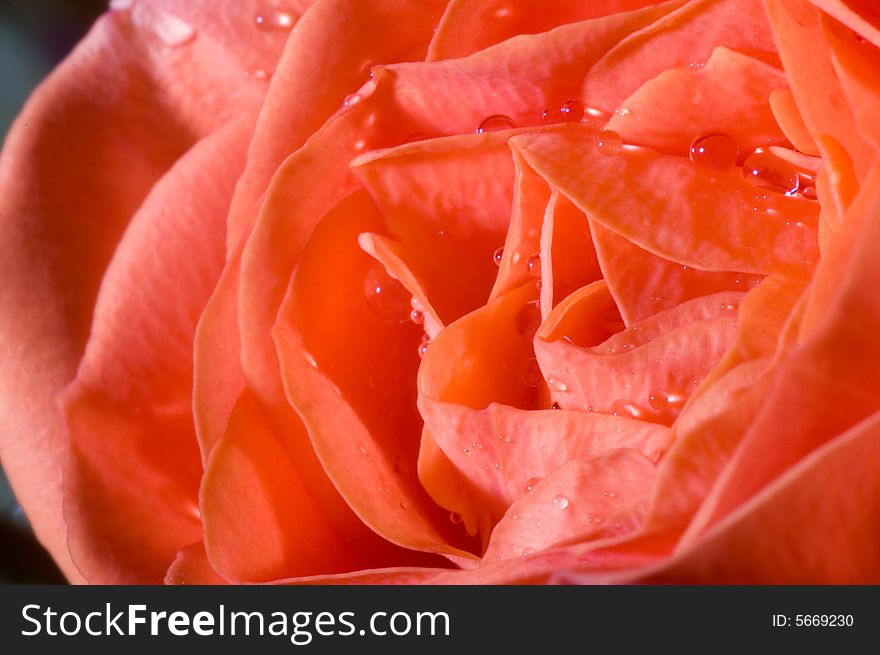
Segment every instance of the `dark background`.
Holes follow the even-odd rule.
[[[97,17],[105,10],[109,0],[0,0],[0,134],[5,135],[8,128],[32,90],[75,45],[83,36]],[[34,538],[27,521],[0,469],[0,583],[26,584],[31,583],[63,583],[64,579],[52,561]]]

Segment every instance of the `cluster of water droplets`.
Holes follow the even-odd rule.
[[[800,168],[793,163],[778,155],[773,153],[772,149],[760,147],[751,152],[742,162],[742,173],[745,179],[760,189],[816,201],[814,172]],[[690,146],[689,152],[690,160],[699,166],[713,171],[724,172],[736,166],[741,154],[736,140],[729,135],[717,133],[697,136]]]

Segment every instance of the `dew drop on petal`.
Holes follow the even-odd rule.
[[[517,513],[509,512],[508,515],[511,520],[516,520],[519,518]]]
[[[697,137],[692,143],[690,149],[690,159],[696,164],[704,168],[719,171],[727,171],[735,165],[739,154],[737,143],[732,137],[722,134],[713,134]]]
[[[500,266],[503,258],[504,248],[500,247],[496,249],[493,255],[493,260],[496,265]]]
[[[389,275],[381,265],[372,265],[365,275],[363,288],[366,301],[369,309],[372,314],[384,322],[391,323],[403,323],[409,319],[410,311],[410,296],[402,284]]]
[[[413,309],[410,313],[410,317],[411,321],[417,325],[420,325],[424,323],[424,313],[417,309]]]
[[[358,103],[363,98],[357,93],[348,94],[344,99],[342,106],[343,108],[347,108],[352,106]]]
[[[541,275],[541,258],[540,254],[533,254],[527,261],[527,268],[529,273],[532,277],[539,278]]]
[[[526,483],[525,488],[525,492],[527,493],[533,490],[534,487],[540,482],[542,478],[538,477],[534,477],[529,479]]]
[[[569,499],[562,495],[557,495],[552,499],[552,503],[555,509],[560,510],[566,510],[569,506]]]
[[[652,409],[659,411],[665,410],[668,406],[669,402],[667,394],[662,392],[652,392],[649,396],[649,404]]]
[[[257,27],[263,31],[290,31],[296,22],[294,15],[288,12],[279,10],[262,11],[256,16],[255,21]]]
[[[622,137],[616,132],[608,130],[603,130],[594,136],[593,140],[598,151],[602,154],[608,156],[612,156],[617,154],[622,150],[623,143]]]
[[[498,114],[487,117],[476,129],[476,133],[479,134],[516,128],[517,124],[510,117],[499,114]]]
[[[272,76],[264,69],[255,69],[252,74],[255,79],[262,80],[267,80]]]
[[[527,557],[535,552],[534,548],[527,547],[522,550],[522,557]]]
[[[770,151],[758,149],[747,158],[742,167],[743,176],[758,187],[790,195],[797,192],[799,185],[799,177],[796,168],[788,162],[774,155]]]
[[[557,402],[553,402],[551,406],[551,410],[557,410],[561,409],[561,405]]]
[[[427,352],[430,344],[430,339],[426,338],[420,342],[418,348],[418,353],[420,358],[423,358]]]
[[[529,340],[533,339],[542,321],[539,301],[534,301],[524,304],[514,317],[515,328],[520,335]]]
[[[502,471],[503,469],[504,468],[502,463],[499,462],[495,464],[495,469],[499,471]]]
[[[566,121],[578,122],[581,121],[584,116],[585,110],[584,103],[576,99],[571,99],[564,103],[560,110],[560,112]]]
[[[454,524],[460,524],[464,521],[463,520],[462,516],[458,513],[454,512],[451,512],[449,517],[451,522]]]
[[[564,392],[568,391],[568,386],[563,382],[557,378],[551,375],[547,377],[547,384],[549,388],[553,391],[560,392]]]

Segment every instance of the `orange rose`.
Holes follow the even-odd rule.
[[[878,582],[880,546],[875,528],[880,494],[880,305],[872,295],[880,283],[880,170],[874,165],[880,97],[880,19],[869,0],[598,0],[594,2],[341,0],[215,3],[204,0],[119,1],[33,97],[7,139],[0,169],[3,259],[2,462],[39,536],[72,581],[123,583],[298,582]]]

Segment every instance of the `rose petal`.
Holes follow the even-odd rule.
[[[822,27],[820,11],[801,0],[766,0],[766,10],[792,92],[803,119],[824,157],[827,153],[819,136],[826,136],[843,146],[852,160],[858,180],[863,180],[874,158],[874,149],[860,138],[852,113],[847,104],[847,99],[832,65],[831,50]]]
[[[667,70],[706,62],[716,47],[723,46],[773,64],[777,63],[776,49],[760,0],[696,0],[688,3],[625,39],[607,54],[592,69],[587,80],[586,93],[592,105],[609,112],[613,111],[643,83]]]
[[[576,290],[601,278],[602,275],[590,231],[589,223],[585,215],[566,198],[554,190],[548,203],[541,231],[541,296],[542,312],[545,317],[555,305]]]
[[[180,550],[165,576],[164,583],[170,585],[224,585],[229,583],[213,569],[208,561],[203,542],[200,540]]]
[[[783,71],[762,61],[725,47],[716,47],[705,65],[698,68],[674,68],[666,70],[644,83],[622,103],[629,111],[613,115],[604,129],[619,132],[626,142],[649,147],[664,153],[687,157],[693,141],[698,137],[711,134],[722,134],[734,139],[739,149],[739,162],[744,161],[756,148],[785,143],[786,139],[775,120],[768,101],[771,92],[787,84]]]
[[[747,181],[737,167],[727,172],[710,171],[681,158],[658,154],[648,149],[626,147],[614,155],[603,154],[584,130],[572,129],[565,133],[528,134],[514,137],[510,142],[540,174],[569,198],[593,220],[629,239],[638,246],[678,263],[706,270],[746,272],[764,274],[775,272],[794,277],[802,277],[812,269],[818,254],[816,235],[817,203],[763,190]]]
[[[735,322],[730,317],[742,295],[733,291],[691,300],[673,309],[664,311],[601,342],[596,341],[613,305],[604,283],[599,282],[584,288],[556,307],[542,327],[535,342],[535,352],[548,385],[552,399],[564,408],[624,415],[665,424],[671,423],[690,394],[721,358],[733,338]],[[594,325],[586,335],[581,325]]]
[[[876,237],[880,215],[876,182],[880,169],[875,169],[868,179],[874,184],[860,194],[850,211],[843,232],[817,271],[811,296],[801,325],[800,344],[779,367],[760,413],[749,427],[732,461],[691,527],[692,534],[698,534],[740,505],[811,452],[874,412],[880,406],[878,368],[872,364],[880,355],[875,334],[880,321],[880,313],[872,291],[880,281]]]
[[[548,31],[559,26],[598,17],[627,12],[651,5],[660,5],[659,10],[667,12],[679,6],[682,2],[659,2],[655,0],[594,0],[588,3],[559,3],[550,5],[540,0],[518,0],[514,2],[494,0],[451,0],[437,28],[429,50],[428,61],[464,57],[521,34],[534,34]],[[473,25],[479,25],[481,29],[473,29]]]
[[[69,434],[70,455],[65,484],[65,517],[69,526],[69,548],[81,572],[93,582],[160,582],[177,551],[201,536],[196,496],[201,470],[191,423],[192,339],[199,312],[220,272],[223,248],[221,232],[251,127],[250,119],[234,123],[193,147],[153,189],[134,218],[105,275],[96,306],[92,333],[75,381],[63,392],[61,403]],[[194,195],[202,200],[195,205],[186,200]]]
[[[625,502],[631,502],[649,490],[654,470],[653,462],[634,450],[620,449],[603,456],[586,459],[573,459],[536,484],[529,492],[511,505],[508,511],[494,529],[484,560],[488,562],[520,557],[592,531],[608,518]]]
[[[358,234],[382,227],[382,217],[363,190],[348,197],[318,225],[302,255],[273,333],[278,344],[282,375],[289,400],[301,416],[325,471],[357,515],[383,537],[408,548],[432,552],[448,552],[457,556],[460,536],[420,486],[416,470],[418,439],[422,426],[415,404],[419,336],[423,329],[410,320],[408,294],[396,283],[404,301],[402,307],[376,307],[375,288],[364,284],[376,263],[358,247]],[[327,275],[327,262],[333,262],[333,275]],[[382,293],[389,294],[394,290],[385,286]]]
[[[604,278],[626,325],[630,326],[651,316],[660,311],[673,308],[688,300],[725,291],[741,290],[751,288],[761,280],[760,276],[745,273],[706,271],[676,263],[653,254],[594,221],[589,221],[590,228]]]
[[[513,193],[514,169],[504,133],[486,136],[472,135],[426,141],[368,155],[357,160],[353,169],[385,216],[388,232],[400,243],[415,276],[422,281],[427,298],[443,323],[447,324],[485,303],[496,275],[497,268],[492,255],[503,240],[510,218]],[[492,170],[494,175],[486,176],[485,170]]]
[[[810,155],[819,155],[819,150],[800,112],[793,94],[789,87],[774,89],[769,96],[769,102],[775,118],[786,138],[794,145],[797,150]]]
[[[495,282],[489,297],[490,301],[523,284],[530,279],[529,260],[541,251],[540,241],[544,216],[550,197],[550,190],[543,178],[536,174],[518,153],[512,152],[515,174],[513,190],[513,206],[500,260],[496,262],[499,268]]]
[[[431,35],[445,5],[444,0],[428,0],[416,4],[402,0],[363,0],[353,3],[347,0],[321,0],[301,16],[275,70],[248,155],[248,163],[230,213],[228,244],[230,251],[251,230],[256,219],[260,203],[272,177],[287,156],[298,149],[343,103],[347,95],[371,79],[371,66],[395,62],[423,59]],[[356,29],[351,26],[370,25],[369,29]],[[253,16],[265,8],[261,6],[253,10]]]
[[[880,461],[880,415],[875,414],[811,454],[695,541],[687,542],[674,557],[628,580],[645,583],[707,584],[865,584],[880,581],[880,563],[877,539],[866,527],[876,525],[879,519],[876,500],[879,493],[876,462]]]
[[[458,470],[469,480],[470,486],[486,499],[498,499],[501,510],[526,493],[527,489],[572,460],[601,455],[615,449],[626,448],[634,450],[655,461],[669,442],[669,429],[663,426],[622,417],[561,410],[523,410],[498,404],[479,410],[449,403],[443,403],[422,395],[419,405],[427,426],[437,442]]]
[[[870,0],[810,0],[810,2],[852,29],[861,34],[880,48],[880,15],[877,10],[877,6]]]

